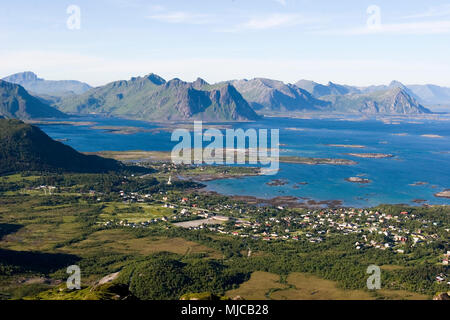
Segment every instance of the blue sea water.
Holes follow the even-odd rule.
[[[450,199],[438,198],[433,195],[450,187],[450,121],[446,120],[397,120],[387,123],[378,120],[336,119],[304,119],[268,118],[257,122],[233,124],[233,127],[280,129],[280,155],[350,159],[356,161],[357,165],[342,166],[332,165],[280,164],[280,169],[277,175],[211,181],[207,183],[207,189],[229,195],[246,195],[264,198],[272,198],[278,196],[293,196],[312,199],[318,201],[341,200],[345,206],[366,207],[386,203],[400,203],[418,205],[411,200],[418,199],[427,200],[427,204],[450,204]],[[170,151],[177,142],[171,142],[171,132],[166,131],[152,132],[143,132],[127,135],[112,133],[106,130],[91,129],[91,125],[80,126],[76,125],[51,124],[39,126],[54,139],[63,139],[65,143],[82,152],[99,151],[151,150]],[[96,117],[76,118],[76,121],[93,121],[98,126],[129,126],[147,128],[156,128],[161,125],[141,121]],[[393,154],[395,158],[377,159],[352,157],[343,153],[384,153]],[[359,176],[372,180],[369,184],[348,183],[345,178]],[[273,179],[286,179],[289,183],[281,186],[270,186],[265,183]],[[361,149],[325,146],[328,144],[363,145],[367,148]],[[307,182],[296,189],[294,185],[300,182]],[[428,184],[412,186],[418,181]],[[422,135],[436,135],[441,137],[426,137]]]

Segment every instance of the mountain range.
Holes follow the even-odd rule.
[[[396,88],[400,88],[420,103],[427,106],[440,105],[450,105],[450,88],[430,84],[424,85],[405,85],[398,81],[393,81],[388,85],[376,85],[364,87],[345,85],[340,85],[329,82],[326,86],[309,80],[300,80],[295,85],[307,91],[317,98],[328,95],[364,94],[368,94],[379,91],[384,91]]]
[[[176,78],[168,81],[153,73],[140,77],[116,81],[95,88],[78,81],[50,81],[41,79],[33,72],[24,72],[3,78],[13,82],[21,84],[27,87],[0,80],[0,117],[25,119],[55,117],[65,117],[64,113],[79,114],[99,114],[152,121],[179,121],[192,120],[219,121],[243,121],[256,120],[262,115],[295,112],[320,113],[324,112],[372,114],[424,114],[432,112],[422,105],[450,103],[450,89],[433,85],[404,85],[396,80],[387,85],[362,87],[338,84],[330,82],[326,85],[308,80],[301,80],[294,84],[287,84],[281,81],[264,78],[259,78],[227,81],[211,84],[200,78],[193,82],[186,82]]]
[[[119,170],[125,168],[122,164],[116,160],[108,159],[92,155],[85,155],[78,152],[68,146],[53,140],[37,127],[25,123],[19,120],[13,119],[0,119],[0,174],[10,173],[22,171],[39,171],[62,172],[97,173]]]

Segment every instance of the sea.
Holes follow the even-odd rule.
[[[271,117],[255,122],[233,123],[232,128],[279,129],[280,156],[298,156],[305,157],[350,159],[356,161],[357,165],[317,165],[281,163],[277,174],[218,180],[206,182],[206,189],[227,195],[253,196],[266,199],[282,196],[293,196],[303,200],[309,199],[317,202],[339,200],[343,206],[356,207],[370,207],[382,204],[405,204],[414,206],[426,204],[450,204],[450,199],[436,197],[435,194],[450,188],[450,117],[442,116],[438,119],[404,118],[361,118],[357,117],[313,118],[296,118]],[[164,124],[133,120],[94,116],[71,118],[72,124],[58,122],[39,124],[40,128],[50,136],[82,152],[139,150],[148,151],[170,151],[179,142],[171,141],[171,131],[158,128],[165,128]],[[346,153],[372,153],[393,154],[392,158],[357,158]],[[114,132],[107,127],[137,127],[144,130],[127,134]],[[370,183],[356,183],[346,181],[350,177],[357,177],[370,180]],[[366,147],[361,149],[345,147],[349,145],[360,145]],[[269,183],[275,179],[282,179],[283,183]],[[225,124],[207,124],[221,128]],[[329,145],[346,145],[338,147]]]

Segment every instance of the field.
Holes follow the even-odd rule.
[[[302,273],[291,273],[284,279],[280,276],[275,274],[264,272],[254,272],[249,280],[241,285],[238,289],[228,291],[227,295],[231,297],[240,296],[248,300],[270,299],[275,300],[370,300],[375,299],[420,300],[429,299],[430,297],[423,295],[406,291],[381,289],[374,292],[361,290],[345,290],[338,287],[335,281],[321,279],[313,275]]]
[[[237,289],[228,291],[226,295],[230,297],[240,296],[247,300],[269,300],[268,296],[272,290],[286,289],[288,286],[279,282],[281,277],[278,275],[266,272],[257,271],[252,273],[251,277],[248,281],[244,283]]]
[[[90,252],[94,253],[98,250],[105,252],[115,252],[127,254],[137,254],[145,256],[156,252],[160,252],[164,251],[184,255],[199,253],[203,253],[211,257],[217,258],[221,257],[220,253],[212,249],[194,242],[179,238],[153,237],[149,237],[137,238],[132,235],[125,229],[115,229],[111,230],[102,230],[91,234],[84,240],[63,248],[63,251],[74,254],[85,254]]]
[[[126,220],[129,222],[138,223],[147,221],[151,219],[159,218],[165,216],[169,216],[173,214],[173,209],[165,208],[160,205],[155,205],[130,203],[130,204],[118,202],[113,202],[109,203],[106,203],[104,208],[99,216],[102,221],[117,220]]]
[[[96,155],[121,161],[134,160],[141,160],[146,159],[144,160],[161,161],[171,161],[171,156],[170,152],[156,151],[141,151],[137,150],[135,151],[105,151],[85,153],[91,155]]]
[[[157,252],[170,252],[186,257],[199,254],[206,259],[220,259],[224,256],[218,251],[204,245],[178,237],[153,236],[149,235],[141,236],[136,235],[131,228],[103,229],[98,223],[111,218],[128,220],[136,222],[170,214],[173,209],[164,208],[160,205],[138,204],[124,204],[120,202],[98,203],[86,204],[86,200],[70,196],[17,195],[13,197],[0,195],[0,297],[21,298],[35,294],[57,284],[56,280],[65,278],[64,268],[76,262],[84,265],[83,284],[88,285],[93,284],[106,274],[119,270],[130,263]],[[16,269],[10,274],[8,265]],[[56,271],[60,273],[51,274]]]

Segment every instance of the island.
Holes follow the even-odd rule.
[[[355,165],[358,163],[354,161],[347,159],[325,158],[313,158],[309,157],[287,156],[283,156],[278,159],[282,163],[294,163],[298,164],[319,165],[323,164],[332,165]]]
[[[450,199],[450,189],[447,189],[441,192],[439,192],[433,195],[436,197],[446,198]]]
[[[431,138],[435,138],[439,139],[444,137],[439,135],[433,134],[424,134],[420,136],[423,136],[421,137]]]
[[[377,159],[386,158],[390,158],[395,157],[391,154],[375,153],[345,153],[345,155],[362,158],[373,158]]]
[[[107,132],[116,134],[129,135],[139,133],[148,132],[152,132],[159,131],[156,129],[149,129],[140,127],[128,126],[93,126],[89,128],[91,129],[98,130],[103,130]]]
[[[332,147],[349,148],[366,148],[366,146],[362,145],[354,145],[338,144],[325,144],[325,146]]]
[[[133,150],[131,151],[110,151],[88,152],[84,154],[91,155],[96,155],[121,161],[144,161],[144,160],[157,162],[164,161],[164,162],[171,161],[171,151],[151,151]],[[281,156],[278,160],[282,163],[307,164],[312,165],[326,164],[331,165],[355,165],[358,163],[352,160],[346,159],[324,158],[301,157],[297,156]],[[269,156],[268,160],[274,161],[277,159]],[[248,162],[248,151],[244,159]]]

